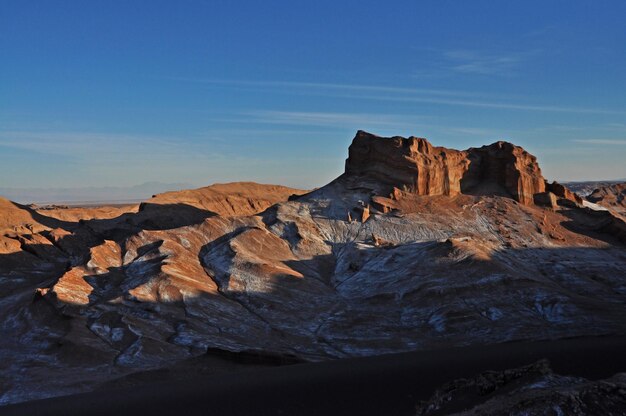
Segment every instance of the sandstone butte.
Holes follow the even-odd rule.
[[[344,177],[356,187],[370,186],[379,196],[388,194],[393,198],[403,193],[433,196],[440,195],[451,196],[462,194],[492,196],[508,196],[524,205],[543,204],[552,200],[545,192],[552,193],[554,202],[558,198],[567,200],[576,204],[582,204],[582,199],[562,185],[555,182],[550,184],[543,177],[535,156],[530,154],[522,148],[507,142],[499,141],[490,145],[461,151],[434,146],[424,138],[411,137],[407,138],[400,137],[382,138],[359,130],[350,147]]]
[[[426,139],[397,137],[385,138],[359,131],[351,144],[344,173],[331,183],[309,192],[277,186],[248,183],[225,184],[158,195],[139,205],[117,208],[39,209],[0,199],[0,373],[12,375],[3,380],[0,404],[92,390],[106,383],[139,381],[131,375],[154,369],[194,368],[195,360],[217,352],[266,354],[310,361],[468,345],[626,333],[626,290],[625,221],[610,208],[599,212],[561,184],[546,182],[534,156],[506,141],[461,151],[432,146]]]

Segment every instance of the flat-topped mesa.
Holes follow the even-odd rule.
[[[506,142],[498,142],[491,145],[462,151],[433,146],[426,139],[414,137],[405,138],[399,137],[384,138],[362,131],[358,131],[350,147],[344,177],[369,187],[381,194],[393,192],[393,188],[419,195],[455,195],[461,193],[477,195],[498,195],[509,196],[525,205],[533,204],[533,194],[545,192],[545,183],[536,159],[522,148]]]
[[[349,148],[349,156],[346,161],[345,176],[350,177],[356,177],[374,185],[382,192],[390,191],[395,187],[407,192],[423,195],[454,195],[461,192],[460,181],[469,164],[464,152],[432,146],[426,139],[414,137],[405,138],[397,136],[389,138],[384,138],[362,131],[358,131]]]

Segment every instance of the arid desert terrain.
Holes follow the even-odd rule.
[[[416,394],[403,396],[401,411],[410,414],[500,414],[511,409],[528,412],[551,407],[558,414],[626,414],[625,362],[618,357],[626,335],[626,183],[611,183],[581,194],[544,177],[535,157],[513,143],[501,142],[462,151],[437,147],[423,138],[380,137],[359,130],[351,143],[343,174],[325,186],[310,191],[243,181],[159,194],[137,205],[82,207],[22,205],[0,198],[0,403],[8,413],[25,411],[33,400],[124,388],[144,395],[155,381],[181,386],[184,381],[237,383],[238,373],[257,380],[271,380],[273,370],[306,386],[307,375],[340,362],[386,369],[363,376],[364,384],[407,362],[404,376],[389,375],[389,387],[404,380],[403,388]],[[454,351],[431,359],[432,367],[419,354]],[[320,380],[340,380],[331,368]],[[58,409],[43,402],[35,408],[42,412]],[[560,350],[572,357],[567,363],[558,360]],[[201,408],[201,397],[184,400]],[[357,388],[344,396],[359,401]],[[121,397],[102,393],[108,404]],[[593,355],[585,366],[585,350]],[[428,380],[416,381],[421,370]],[[184,393],[173,389],[172,400]]]

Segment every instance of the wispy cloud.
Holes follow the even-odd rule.
[[[490,75],[509,75],[523,60],[525,54],[487,54],[472,50],[454,50],[444,52],[444,57],[449,63],[452,70],[456,72],[471,74]]]
[[[243,114],[254,117],[254,121],[264,122],[274,124],[300,125],[315,126],[342,127],[364,126],[364,128],[371,126],[400,128],[401,127],[416,126],[420,124],[420,117],[416,116],[402,115],[390,115],[367,113],[315,112],[289,111],[267,111],[252,111]]]
[[[171,182],[176,181],[202,184],[238,180],[253,180],[271,182],[287,182],[296,186],[295,180],[278,180],[287,162],[252,153],[249,149],[242,151],[240,144],[231,142],[217,147],[211,132],[191,140],[180,137],[156,137],[145,135],[74,132],[6,131],[0,131],[0,165],[3,169],[0,178],[0,185],[5,186],[56,187],[125,185],[153,181]],[[26,174],[14,168],[31,159],[39,162],[30,166]],[[271,173],[259,173],[259,166],[268,166]],[[18,152],[7,152],[6,149],[14,149]],[[297,164],[295,158],[288,163]]]
[[[142,153],[161,154],[170,154],[176,152],[178,148],[176,139],[136,135],[83,132],[20,131],[0,131],[0,146],[13,148],[54,155],[63,155],[90,156],[95,160],[103,156],[121,156],[129,154],[137,155]]]
[[[491,108],[495,109],[510,110],[536,111],[541,112],[558,112],[577,113],[626,115],[626,110],[614,110],[591,108],[572,107],[555,105],[540,105],[516,103],[487,101],[458,99],[452,99],[429,97],[401,97],[379,96],[366,96],[362,95],[357,98],[373,100],[424,103],[469,107]]]
[[[572,142],[587,144],[604,145],[609,145],[626,146],[626,140],[618,139],[576,139]]]
[[[333,97],[337,98],[414,103],[434,104],[452,106],[543,112],[558,112],[587,114],[626,115],[626,110],[612,110],[601,108],[574,107],[558,105],[549,105],[519,102],[511,102],[502,97],[492,96],[464,91],[446,90],[438,90],[371,85],[318,83],[308,82],[272,81],[225,80],[205,79],[175,78],[175,79],[217,86],[229,86],[235,88],[253,88],[269,94],[275,93]]]
[[[270,134],[273,139],[285,133],[285,137],[302,136],[317,138],[323,137],[335,139],[342,137],[340,131],[349,130],[353,132],[360,129],[383,135],[394,135],[398,134],[409,135],[414,134],[431,136],[464,137],[479,137],[483,139],[494,139],[502,137],[506,131],[478,126],[456,125],[446,122],[436,122],[432,117],[406,114],[389,114],[326,112],[286,111],[270,110],[245,111],[230,118],[228,122],[238,125],[247,124],[252,127],[238,130],[247,137],[255,136],[260,132]],[[269,130],[259,127],[259,125],[271,125],[276,127]],[[308,127],[301,131],[296,129],[300,126]],[[284,126],[294,126],[294,129],[284,129]]]
[[[217,85],[237,87],[252,87],[278,89],[282,90],[289,89],[321,90],[340,91],[389,93],[398,94],[424,94],[440,96],[492,96],[494,95],[476,92],[456,90],[419,88],[389,86],[373,85],[310,82],[284,81],[262,81],[197,78],[172,77],[169,79],[212,85]]]

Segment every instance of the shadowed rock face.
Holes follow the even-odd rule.
[[[544,360],[524,367],[499,371],[489,371],[468,379],[460,379],[451,381],[437,390],[431,399],[418,404],[416,408],[416,416],[460,416],[479,415],[490,416],[513,415],[540,415],[549,414],[578,416],[601,415],[622,415],[626,408],[626,373],[619,373],[608,379],[593,381],[582,378],[556,374],[551,370],[548,362]]]
[[[467,151],[468,157],[471,162],[468,171],[461,180],[462,184],[462,192],[477,195],[508,194],[523,205],[533,205],[533,195],[545,191],[544,179],[535,157],[520,147],[507,142],[500,141],[480,148],[472,148]]]
[[[247,196],[244,185],[214,189],[203,189],[163,195],[121,215],[75,220],[77,213],[61,216],[0,200],[7,213],[0,242],[0,373],[12,375],[3,383],[0,404],[86,390],[138,371],[168,367],[178,361],[204,355],[207,350],[254,351],[311,361],[452,346],[626,332],[626,258],[623,221],[606,212],[598,212],[572,204],[543,206],[515,202],[542,190],[543,179],[533,157],[506,142],[463,152],[434,147],[423,139],[379,138],[360,131],[351,147],[345,174],[324,187],[287,200],[292,190],[254,185]]]
[[[520,147],[501,141],[488,146],[461,151],[432,146],[426,139],[413,137],[405,138],[401,137],[383,138],[359,130],[350,147],[345,172],[347,177],[355,176],[365,185],[371,185],[382,194],[390,193],[394,187],[406,192],[418,195],[445,195],[452,196],[461,193],[476,195],[499,195],[510,196],[519,202],[526,205],[533,204],[533,195],[545,191],[544,179],[535,158]]]

